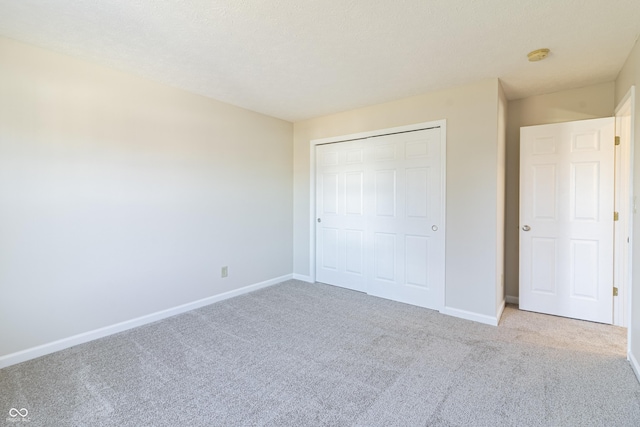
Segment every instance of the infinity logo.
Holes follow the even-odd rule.
[[[9,416],[14,418],[18,416],[24,418],[28,415],[28,411],[26,408],[22,408],[19,410],[15,408],[11,408],[9,412]]]

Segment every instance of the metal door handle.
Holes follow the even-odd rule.
[[[432,228],[433,231],[437,231],[438,229],[439,228],[435,225],[433,225]]]
[[[525,225],[521,228],[526,232],[527,232],[531,230],[531,227],[527,225]]]
[[[321,223],[321,218],[318,218],[317,221],[319,223]]]

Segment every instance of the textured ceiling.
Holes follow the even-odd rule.
[[[496,77],[501,79],[509,100],[614,80],[640,32],[640,0],[235,0],[0,0],[0,35],[116,68],[265,114],[295,121]],[[549,47],[553,52],[544,62],[528,63],[526,53],[540,47]]]

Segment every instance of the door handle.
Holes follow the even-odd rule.
[[[531,230],[531,227],[527,225],[524,225],[522,228],[523,231],[527,232]]]
[[[321,223],[321,218],[318,218],[317,221],[319,223]]]

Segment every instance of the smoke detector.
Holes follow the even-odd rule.
[[[550,51],[550,50],[546,48],[541,48],[543,49],[538,49],[531,52],[527,55],[529,61],[531,62],[535,62],[540,61],[544,59],[549,55]]]

